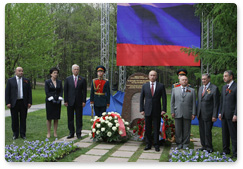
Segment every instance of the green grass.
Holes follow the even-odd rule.
[[[41,140],[45,140],[46,138],[47,131],[46,120],[46,111],[44,110],[39,110],[39,111],[28,113],[27,120],[26,136],[28,141]],[[67,108],[64,106],[62,106],[61,115],[61,119],[59,120],[57,132],[58,138],[61,138],[68,135],[69,133],[67,121]],[[6,117],[5,120],[5,144],[8,145],[13,143],[12,136],[11,121],[11,117]],[[90,120],[91,116],[83,116],[83,129],[88,130],[90,130],[91,123]],[[14,141],[16,145],[23,145],[24,141],[23,139],[19,138]],[[52,121],[51,136],[50,141],[54,141],[55,139],[53,135],[53,123]]]

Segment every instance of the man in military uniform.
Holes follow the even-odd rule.
[[[96,116],[101,117],[102,113],[107,111],[106,110],[110,104],[110,91],[109,82],[108,80],[103,78],[103,76],[106,70],[104,66],[99,66],[96,68],[97,76],[99,77],[92,80],[91,89],[90,100],[90,104],[91,108],[94,108]]]
[[[180,82],[180,77],[183,76],[187,76],[188,73],[186,69],[180,69],[177,71],[178,79]],[[181,86],[181,85],[178,81],[176,84],[175,82],[172,86],[172,88],[173,88]],[[191,87],[190,83],[189,85],[188,83],[188,87]]]

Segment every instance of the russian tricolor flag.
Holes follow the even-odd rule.
[[[134,3],[128,4],[117,4],[117,65],[120,66],[200,66],[200,62],[195,62],[194,60],[195,56],[186,54],[186,53],[180,51],[181,48],[187,48],[196,47],[200,48],[200,27],[201,27],[199,18],[194,15],[195,10],[192,4],[161,3],[149,4],[138,4]]]

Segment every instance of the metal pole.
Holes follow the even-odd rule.
[[[111,70],[111,78],[110,91],[113,96],[113,89],[112,91],[113,81],[113,60],[114,46],[114,28],[111,24],[110,26],[112,27],[113,31],[113,37],[112,50],[112,57]]]

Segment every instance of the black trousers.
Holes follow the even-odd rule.
[[[222,130],[223,146],[223,152],[229,153],[230,151],[230,137],[231,139],[232,145],[232,149],[233,155],[237,155],[237,122],[232,122],[232,119],[224,119],[226,118],[222,119]]]
[[[24,106],[24,101],[22,100],[17,100],[16,103],[15,107],[14,107],[10,109],[11,113],[12,127],[13,135],[18,138],[20,131],[20,136],[25,137],[26,135],[26,127],[27,111],[27,107]]]
[[[74,122],[74,111],[76,115],[76,135],[79,136],[81,135],[82,125],[83,125],[82,120],[83,112],[83,108],[81,104],[81,106],[76,104],[75,102],[73,106],[68,106],[67,108],[68,124],[68,128],[70,132],[70,135],[74,135],[75,131]]]
[[[94,106],[95,115],[99,117],[101,117],[103,112],[106,112],[106,106],[102,107],[98,107]]]
[[[146,140],[145,140],[147,145],[152,146],[152,127],[153,129],[153,143],[155,147],[158,146],[159,146],[159,136],[160,128],[161,118],[160,116],[156,116],[150,115],[152,116],[145,116],[145,134]]]
[[[213,123],[212,121],[208,121],[204,120],[201,118],[197,119],[199,120],[199,125],[200,139],[202,147],[208,149],[213,150],[212,139],[212,129]]]

